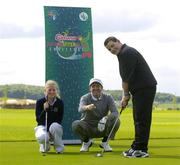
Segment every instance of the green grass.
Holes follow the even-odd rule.
[[[38,145],[35,139],[33,130],[36,124],[33,110],[0,110],[0,164],[3,165],[37,165],[55,165],[59,164],[64,165],[91,165],[89,164],[98,165],[120,164],[135,165],[135,164],[142,165],[154,165],[162,163],[164,165],[171,165],[169,164],[178,165],[180,162],[180,111],[154,111],[153,116],[151,132],[151,137],[149,143],[149,149],[150,157],[143,159],[129,159],[125,158],[121,155],[122,151],[126,150],[130,147],[134,135],[134,131],[131,110],[127,110],[122,113],[121,118],[121,126],[116,136],[116,139],[109,142],[115,152],[109,153],[105,153],[103,157],[95,157],[95,154],[101,150],[99,147],[100,139],[95,139],[95,144],[90,148],[90,152],[86,153],[79,153],[80,145],[66,145],[65,153],[60,155],[56,155],[52,147],[51,151],[46,156],[42,156],[38,151]]]
[[[35,140],[33,130],[36,125],[35,118],[34,110],[0,110],[0,129],[1,127],[0,141],[4,141],[29,140]]]
[[[171,103],[164,103],[156,105],[156,108],[159,109],[167,109],[165,110],[170,109],[180,109],[180,104],[178,103],[175,104]]]

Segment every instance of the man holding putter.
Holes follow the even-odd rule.
[[[127,106],[131,96],[132,96],[133,111],[133,115],[135,130],[135,138],[129,150],[123,152],[123,156],[131,158],[132,157],[149,157],[148,150],[148,145],[151,123],[152,111],[152,107],[154,99],[156,92],[156,86],[157,82],[143,56],[135,49],[125,44],[122,44],[117,38],[113,37],[108,37],[104,42],[104,46],[113,54],[117,56],[119,64],[119,69],[122,80],[123,96],[121,102],[121,107],[124,108]]]

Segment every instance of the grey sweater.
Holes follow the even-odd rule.
[[[81,113],[82,113],[81,120],[83,120],[90,124],[94,124],[93,125],[98,123],[100,119],[106,116],[110,113],[115,116],[117,117],[118,116],[118,112],[116,107],[115,102],[112,96],[108,94],[102,93],[102,95],[99,100],[94,100],[91,95],[91,93],[87,93],[89,94],[84,95],[81,97],[78,111]],[[91,111],[84,110],[82,107],[90,104],[94,104],[96,107],[97,108]]]

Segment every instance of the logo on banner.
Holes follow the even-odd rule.
[[[85,21],[88,19],[88,14],[84,12],[81,12],[79,15],[80,20]]]
[[[51,51],[53,46],[53,51],[55,51],[59,56],[60,57],[64,59],[71,60],[75,60],[79,59],[90,58],[92,57],[92,52],[91,54],[88,42],[90,38],[90,31],[86,37],[80,36],[76,36],[68,35],[67,32],[65,33],[59,33],[55,35],[55,41],[57,42],[49,42],[48,45],[50,51]]]
[[[54,21],[56,20],[58,14],[56,10],[52,10],[48,12],[48,16]]]

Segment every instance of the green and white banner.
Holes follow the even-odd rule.
[[[58,7],[44,6],[45,24],[45,30],[46,64],[46,80],[51,79],[57,81],[60,88],[60,96],[64,102],[65,110],[63,121],[64,134],[63,137],[65,143],[75,143],[80,142],[79,137],[76,136],[72,131],[71,125],[73,121],[80,118],[80,114],[78,112],[79,101],[81,96],[88,92],[89,88],[88,85],[90,78],[92,78],[94,74],[93,71],[93,52],[92,31],[91,8],[67,7]]]

